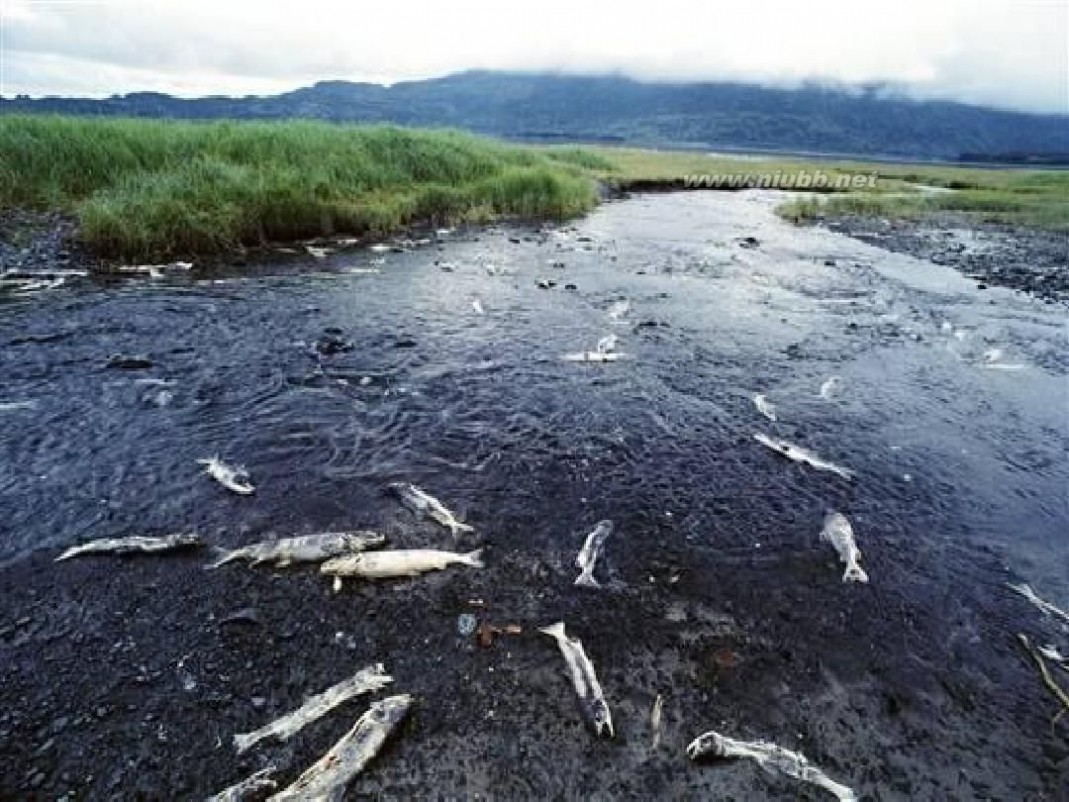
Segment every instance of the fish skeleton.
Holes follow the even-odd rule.
[[[569,674],[580,702],[581,711],[598,736],[605,734],[612,738],[614,734],[611,714],[593,666],[586,653],[579,639],[570,637],[566,634],[564,621],[542,628],[540,632],[555,638],[568,668]]]
[[[576,362],[614,362],[619,360],[624,355],[617,352],[588,351],[582,352],[568,353],[561,356],[562,361]]]
[[[250,482],[248,473],[242,466],[229,466],[216,457],[205,459],[200,459],[196,461],[205,467],[205,472],[222,485],[233,492],[244,495],[252,494],[255,489]]]
[[[213,569],[235,560],[244,559],[255,565],[265,562],[272,562],[280,568],[294,563],[317,562],[352,552],[358,552],[385,545],[385,536],[372,531],[362,530],[351,532],[330,532],[261,542],[225,552],[223,556],[207,567]]]
[[[478,568],[484,567],[481,548],[465,554],[429,549],[397,550],[362,553],[333,558],[322,564],[320,573],[341,577],[357,576],[370,579],[414,577],[426,572],[443,569],[452,564],[460,564]]]
[[[357,696],[374,692],[384,687],[394,680],[386,674],[383,664],[376,664],[362,669],[351,677],[310,698],[300,707],[265,726],[252,732],[235,735],[233,739],[234,746],[239,755],[244,753],[258,742],[267,738],[286,740],[296,733],[309,723],[318,719],[341,704]]]
[[[768,419],[773,422],[777,421],[776,407],[766,399],[765,395],[761,394],[755,394],[753,400],[758,411]]]
[[[837,552],[841,560],[846,566],[842,579],[844,583],[853,581],[867,583],[869,579],[867,573],[857,564],[861,555],[857,546],[852,527],[848,519],[839,512],[831,512],[825,517],[823,528],[820,534],[820,539],[831,544]]]
[[[802,463],[819,470],[832,472],[848,480],[854,478],[854,472],[848,469],[822,459],[809,450],[780,439],[775,439],[758,432],[754,437],[758,442],[785,457],[793,461]]]
[[[820,397],[826,400],[830,400],[835,393],[839,390],[842,384],[842,380],[837,376],[833,376],[822,383],[819,392]]]
[[[686,751],[689,758],[695,760],[707,755],[723,758],[747,758],[755,760],[762,768],[772,773],[780,773],[818,786],[830,792],[841,802],[856,802],[857,797],[852,789],[834,781],[818,768],[814,766],[802,755],[766,741],[744,742],[727,737],[710,730],[689,743]]]
[[[596,588],[601,586],[593,575],[594,566],[604,546],[605,541],[613,531],[613,523],[609,520],[603,520],[598,523],[593,531],[588,534],[576,560],[576,564],[581,570],[580,576],[575,580],[574,585],[579,586]]]
[[[452,512],[445,507],[439,500],[412,484],[401,482],[394,482],[388,486],[399,498],[402,504],[413,512],[430,518],[450,530],[455,538],[461,533],[474,531],[473,527],[458,521]]]
[[[277,789],[277,782],[269,777],[277,770],[275,766],[271,765],[253,774],[244,780],[208,798],[205,802],[244,802],[250,799],[260,798],[266,792]]]
[[[200,546],[202,541],[199,535],[190,533],[181,533],[160,537],[150,537],[136,536],[113,539],[100,539],[69,548],[55,559],[61,561],[88,554],[102,554],[157,553],[172,550]]]
[[[618,339],[615,334],[610,334],[599,339],[596,346],[596,351],[600,353],[608,353],[615,350]]]
[[[281,802],[285,800],[334,800],[340,798],[349,784],[377,754],[389,735],[405,718],[411,706],[412,697],[406,693],[374,702],[349,731],[325,754],[302,774],[292,785],[270,798],[269,802]]]

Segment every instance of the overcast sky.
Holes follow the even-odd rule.
[[[389,83],[472,68],[547,69],[588,72],[618,71],[643,80],[729,79],[779,83],[818,78],[848,83],[886,81],[908,86],[913,93],[1028,110],[1069,112],[1069,0],[786,0],[736,0],[732,2],[656,0],[635,3],[546,0],[525,4],[480,0],[360,2],[353,0],[73,0],[0,0],[0,94],[56,94],[97,96],[149,89],[182,95],[275,93],[329,78]]]

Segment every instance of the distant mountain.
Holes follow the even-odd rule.
[[[855,90],[811,84],[795,88],[779,88],[737,83],[645,83],[617,76],[582,76],[562,74],[473,71],[430,80],[399,83],[389,87],[333,80],[274,96],[179,98],[157,93],[136,93],[99,100],[70,98],[0,99],[0,112],[20,111],[152,117],[269,119],[299,117],[338,121],[393,122],[406,125],[458,127],[509,138],[556,141],[571,140],[734,149],[774,150],[935,159],[958,159],[963,153],[985,161],[1007,153],[1039,164],[1069,152],[1069,116],[1032,114],[984,108],[946,101],[920,101],[892,95],[877,85]]]

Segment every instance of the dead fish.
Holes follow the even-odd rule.
[[[31,400],[27,401],[16,401],[0,402],[0,412],[16,411],[23,410],[30,410],[36,408],[36,402]]]
[[[305,250],[312,256],[317,259],[323,259],[335,250],[333,248],[312,246],[313,245],[305,245]]]
[[[841,802],[856,802],[857,797],[851,788],[831,780],[824,772],[811,764],[803,755],[764,741],[746,742],[729,738],[711,730],[703,734],[690,743],[685,751],[692,761],[708,755],[723,758],[747,758],[755,760],[762,768],[772,773],[780,773],[818,786],[830,792]]]
[[[385,536],[372,531],[362,530],[350,532],[332,532],[261,542],[225,552],[223,556],[206,567],[213,569],[235,560],[244,559],[255,565],[265,562],[272,562],[278,567],[284,567],[294,563],[317,562],[352,552],[358,552],[385,545]]]
[[[832,376],[822,383],[819,392],[820,397],[826,400],[830,400],[834,394],[838,392],[842,384],[842,380],[837,376]]]
[[[198,459],[197,463],[205,467],[205,472],[222,485],[233,492],[244,495],[252,494],[255,489],[251,484],[248,472],[242,466],[231,466],[223,462],[217,457],[213,457],[206,459]]]
[[[250,733],[234,735],[233,743],[238,754],[242,754],[260,741],[269,738],[285,741],[311,722],[318,719],[341,704],[357,696],[378,691],[393,681],[392,677],[386,674],[383,664],[376,664],[362,669],[351,677],[307,699],[301,707]]]
[[[758,412],[763,415],[772,422],[776,422],[777,418],[776,407],[772,403],[768,401],[765,395],[761,394],[756,394],[753,399]]]
[[[611,714],[593,666],[586,653],[579,639],[570,637],[566,634],[564,622],[559,622],[540,629],[540,632],[555,638],[567,665],[570,677],[579,699],[582,714],[598,736],[606,734],[611,738],[614,734]]]
[[[575,362],[614,362],[619,360],[624,355],[616,352],[587,351],[583,352],[568,353],[561,356],[562,361]]]
[[[439,500],[412,484],[401,482],[394,482],[389,485],[389,489],[397,495],[404,506],[417,514],[429,517],[441,525],[449,529],[455,537],[464,532],[473,532],[474,528],[458,521],[452,512],[447,509]]]
[[[835,549],[846,568],[842,578],[843,582],[858,582],[867,583],[869,579],[867,574],[858,563],[861,554],[856,544],[856,540],[849,520],[839,512],[831,512],[825,517],[823,528],[820,534],[820,539],[831,544]]]
[[[1006,583],[1008,587],[1024,597],[1046,615],[1054,615],[1061,618],[1069,623],[1069,614],[1056,606],[1038,596],[1032,588],[1026,583],[1018,584]]]
[[[617,335],[613,334],[610,334],[599,339],[596,346],[596,351],[603,354],[615,351],[618,339]]]
[[[575,580],[574,585],[585,587],[597,588],[601,586],[593,575],[594,566],[604,546],[605,541],[613,531],[613,524],[611,520],[603,520],[598,523],[593,531],[588,534],[576,560],[576,564],[581,570],[580,576]]]
[[[650,721],[653,734],[652,749],[655,750],[659,748],[661,737],[661,730],[663,707],[663,698],[661,694],[657,694],[652,707]]]
[[[318,761],[306,770],[292,785],[270,798],[271,802],[286,800],[339,800],[349,783],[360,773],[379,751],[389,735],[405,718],[411,706],[412,697],[406,693],[374,702],[349,731]]]
[[[199,535],[190,533],[182,533],[159,537],[150,537],[136,536],[114,539],[100,539],[69,548],[55,559],[61,561],[88,554],[102,554],[157,553],[166,551],[201,546],[202,541]]]
[[[275,766],[271,765],[255,773],[244,780],[208,798],[205,802],[246,802],[246,800],[257,798],[277,788],[277,782],[269,777],[278,770]]]
[[[450,565],[457,564],[483,569],[482,548],[463,554],[453,552],[427,549],[399,550],[368,552],[334,558],[322,564],[320,572],[340,578],[354,576],[370,579],[412,577],[431,571],[444,569]]]
[[[809,450],[782,440],[773,438],[758,432],[754,437],[760,443],[793,461],[802,463],[819,470],[832,472],[848,480],[854,477],[853,471],[822,459]]]

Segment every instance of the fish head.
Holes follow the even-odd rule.
[[[695,739],[687,746],[686,751],[688,758],[695,760],[708,756],[718,756],[723,755],[724,751],[722,740],[722,736],[715,732],[710,731],[701,735]]]
[[[412,696],[408,694],[401,694],[382,699],[371,704],[368,714],[372,719],[388,728],[392,728],[402,721],[407,714],[412,702]]]
[[[585,704],[587,716],[592,727],[596,734],[600,737],[614,738],[614,729],[610,711],[606,703],[601,699],[590,700]]]

